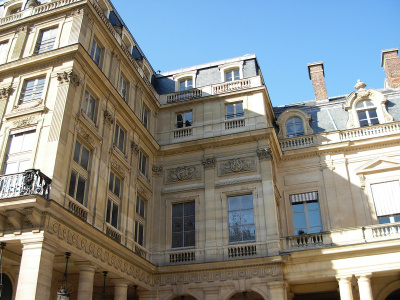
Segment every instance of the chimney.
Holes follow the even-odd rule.
[[[394,49],[382,50],[381,61],[381,65],[384,69],[385,73],[386,73],[385,88],[389,87],[392,88],[400,88],[400,65],[398,53],[398,49],[396,48]]]
[[[328,98],[325,84],[323,62],[315,62],[317,63],[312,63],[307,65],[308,67],[309,76],[312,82],[314,90],[315,98],[318,101],[323,100],[327,100]]]

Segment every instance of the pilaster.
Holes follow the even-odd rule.
[[[283,281],[271,281],[273,282],[268,282],[267,284],[269,288],[270,295],[270,299],[277,300],[287,300],[287,283]]]

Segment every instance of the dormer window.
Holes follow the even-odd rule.
[[[193,80],[190,78],[186,78],[179,81],[179,91],[183,91],[188,90],[193,88]]]
[[[238,61],[240,62],[236,62],[228,63],[223,65],[219,65],[218,67],[220,71],[221,75],[221,82],[228,82],[237,80],[242,79],[244,78],[243,71],[243,67],[244,61]]]
[[[365,101],[361,101],[356,104],[356,109],[360,125],[360,127],[368,126],[372,125],[379,124],[379,120],[377,114],[376,108],[374,104],[371,100],[363,100]]]
[[[286,129],[287,137],[289,138],[293,137],[302,136],[304,135],[304,131],[303,122],[299,117],[292,117],[286,121]]]
[[[227,71],[225,71],[225,80],[226,82],[238,80],[240,79],[240,75],[238,67],[237,69],[235,68],[236,69],[231,69]]]

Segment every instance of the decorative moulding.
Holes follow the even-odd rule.
[[[188,166],[182,166],[175,168],[166,170],[166,183],[173,183],[183,181],[200,179],[201,178],[200,165],[192,165]]]
[[[258,182],[262,181],[261,175],[257,174],[259,175],[255,175],[237,178],[231,179],[225,179],[218,181],[215,182],[215,187],[218,187],[230,185],[234,185],[244,183],[254,182]]]
[[[163,173],[163,166],[161,165],[153,165],[152,168],[153,175],[158,176],[162,175]]]
[[[248,157],[246,158],[236,158],[224,161],[221,161],[218,165],[218,175],[220,176],[243,172],[256,171],[256,168],[255,157]]]
[[[310,126],[311,115],[307,115],[303,110],[295,108],[290,108],[281,113],[276,122],[278,124],[279,128],[278,138],[287,138],[286,123],[290,118],[297,117],[301,119],[303,124],[304,134],[304,135],[308,135],[313,134],[313,130]]]
[[[209,158],[204,158],[202,159],[202,163],[204,167],[204,169],[210,169],[215,168],[216,162],[216,161],[215,157],[207,157]]]

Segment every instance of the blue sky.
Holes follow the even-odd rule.
[[[382,88],[385,76],[383,69],[380,65],[381,50],[395,48],[400,48],[400,0],[363,0],[309,1],[305,0],[289,1],[249,0],[245,1],[233,0],[111,0],[155,70],[167,71],[248,54],[256,54],[272,101],[274,106],[310,100],[314,99],[313,88],[308,76],[307,64],[320,61],[324,62],[326,87],[329,97],[347,94],[353,91],[355,84],[359,78],[366,83],[368,88]]]

